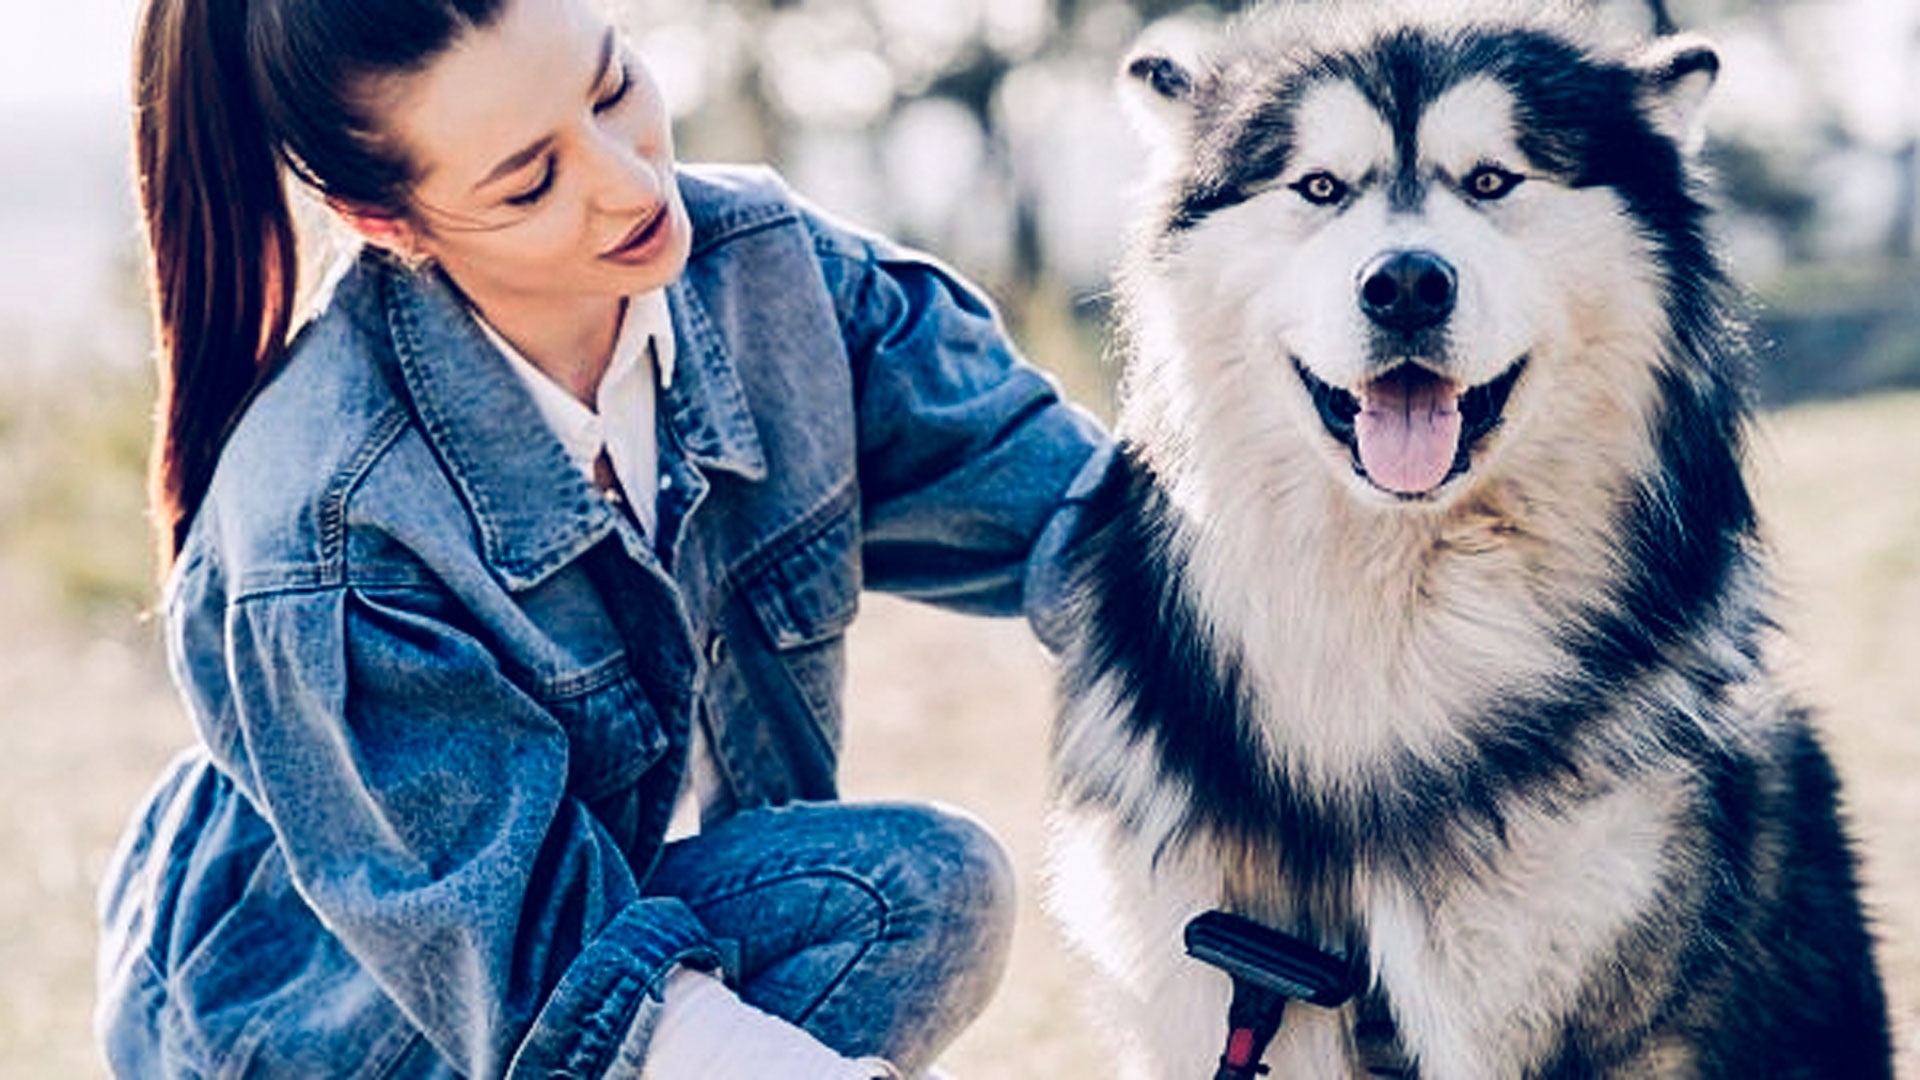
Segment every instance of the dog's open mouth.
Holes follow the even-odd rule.
[[[1493,381],[1464,390],[1455,382],[1417,364],[1404,363],[1363,385],[1358,394],[1321,382],[1295,357],[1294,365],[1329,433],[1351,451],[1356,470],[1378,488],[1402,498],[1422,498],[1469,468],[1473,447],[1500,424],[1509,396],[1526,363],[1524,356]]]

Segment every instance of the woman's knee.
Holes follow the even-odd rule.
[[[872,808],[872,822],[888,851],[876,882],[889,910],[884,960],[876,953],[871,974],[887,987],[888,1003],[876,1009],[869,1004],[862,1021],[873,1052],[885,1054],[911,1076],[924,1069],[953,1038],[983,1012],[999,985],[1010,953],[1016,906],[1015,874],[1005,848],[987,826],[969,814],[948,807],[900,804]]]
[[[900,858],[885,884],[896,912],[946,960],[966,959],[991,993],[1010,949],[1017,902],[1015,874],[1005,847],[988,827],[972,815],[950,807],[927,805],[899,808],[907,818],[897,850]]]

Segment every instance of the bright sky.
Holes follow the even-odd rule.
[[[125,100],[129,41],[137,0],[12,0],[0,20],[0,110],[42,106],[114,104]],[[1869,138],[1904,126],[1898,114],[1920,90],[1901,77],[1915,65],[1920,46],[1920,0],[1798,0],[1788,8],[1806,12],[1822,9],[1832,17],[1813,20],[1821,25],[1806,59],[1847,74],[1833,88]],[[914,0],[913,6],[939,7],[930,0]]]
[[[0,18],[0,108],[108,104],[125,100],[135,0],[12,0]]]

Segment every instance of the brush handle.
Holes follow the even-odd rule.
[[[1295,937],[1231,913],[1215,910],[1198,915],[1185,926],[1184,937],[1188,954],[1225,971],[1237,981],[1245,981],[1292,1000],[1303,1000],[1322,1007],[1335,1007],[1347,1001],[1358,987],[1350,962]]]

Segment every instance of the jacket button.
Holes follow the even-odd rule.
[[[726,647],[724,636],[716,634],[709,639],[707,650],[707,659],[710,667],[719,665],[725,657]]]

